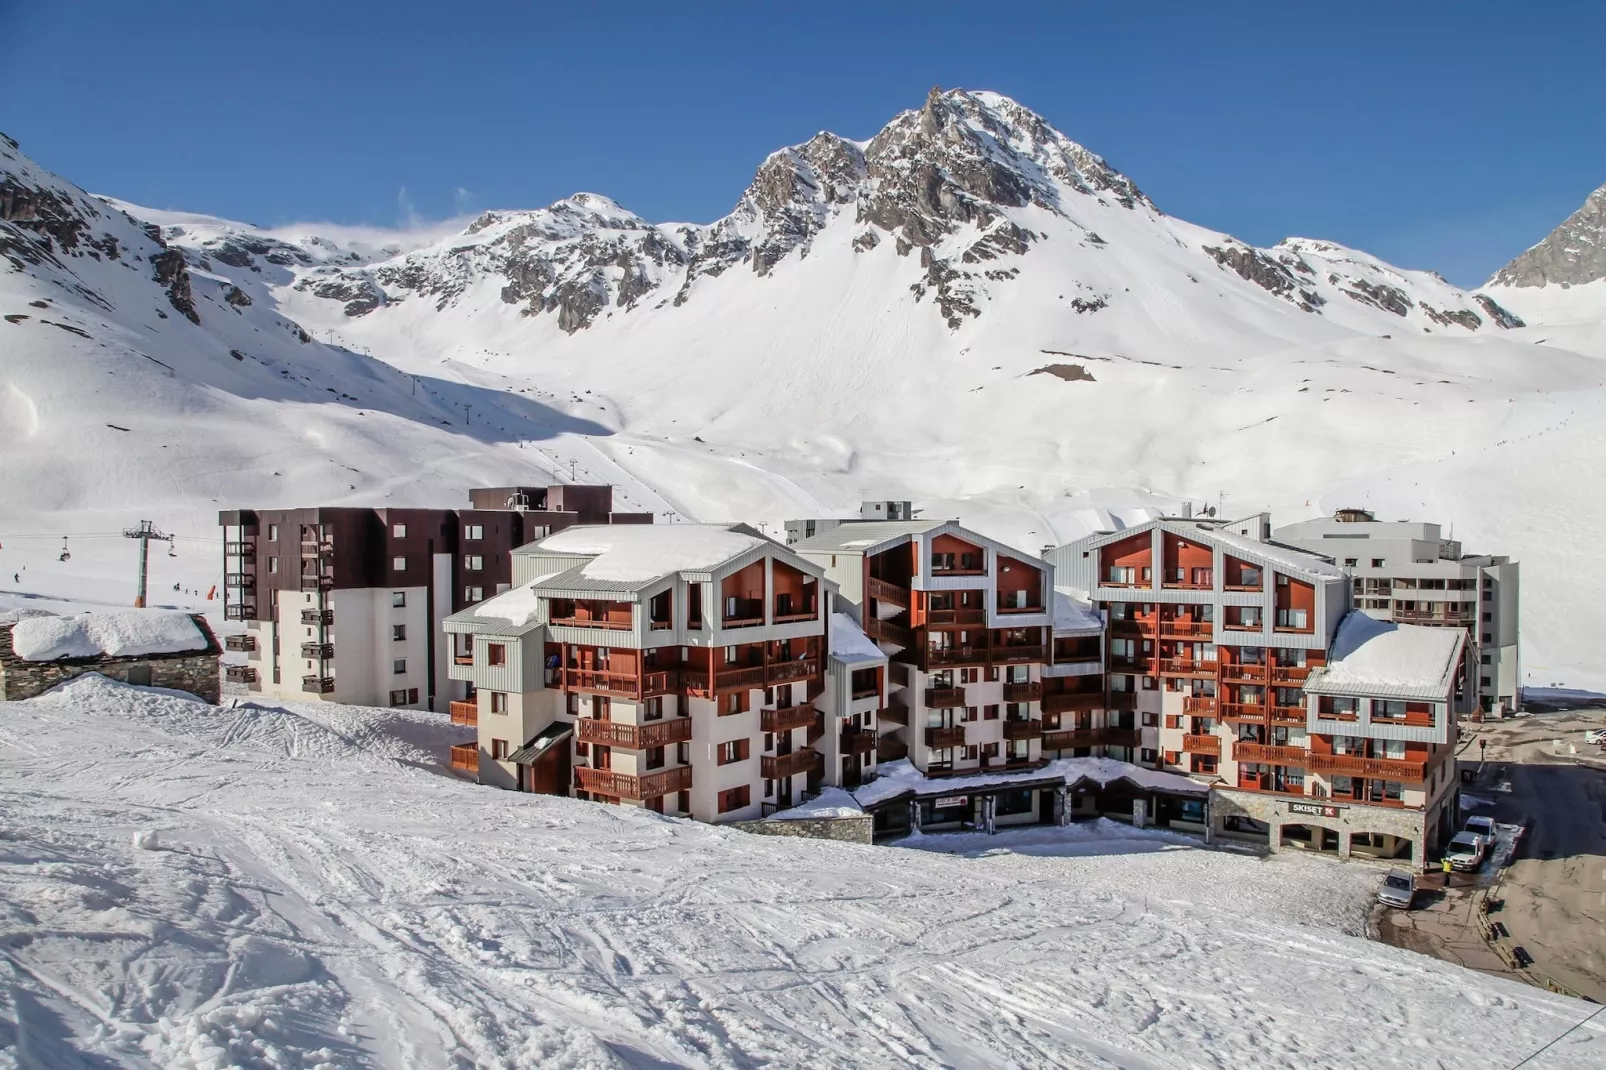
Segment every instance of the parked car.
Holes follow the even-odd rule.
[[[1413,904],[1416,887],[1416,879],[1414,875],[1402,870],[1394,869],[1388,871],[1377,894],[1377,900],[1385,906],[1409,910]]]
[[[1594,729],[1586,732],[1583,737],[1586,744],[1599,745],[1606,745],[1606,729]]]
[[[1483,837],[1476,833],[1463,831],[1456,834],[1451,840],[1444,853],[1454,869],[1461,871],[1475,871],[1482,865],[1486,852],[1486,845]]]
[[[1496,840],[1496,824],[1490,816],[1470,816],[1465,821],[1463,831],[1477,834],[1483,838],[1486,849],[1492,849]]]

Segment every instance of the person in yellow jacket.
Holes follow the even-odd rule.
[[[1444,887],[1449,888],[1451,884],[1453,867],[1449,857],[1444,857],[1441,862],[1444,879]]]

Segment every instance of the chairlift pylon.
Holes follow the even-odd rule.
[[[66,562],[70,560],[71,554],[68,548],[68,539],[64,536],[63,541],[63,545],[58,558],[59,562]]]

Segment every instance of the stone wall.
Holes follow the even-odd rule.
[[[196,619],[208,641],[208,650],[178,655],[156,655],[140,657],[84,659],[50,662],[23,661],[14,654],[11,639],[12,622],[0,623],[0,701],[15,701],[33,697],[76,677],[89,673],[98,673],[111,679],[128,682],[131,672],[141,676],[149,671],[149,686],[189,692],[212,704],[220,702],[221,681],[218,643],[203,621]]]
[[[869,845],[873,843],[873,817],[867,814],[848,817],[838,817],[784,820],[767,819],[755,821],[733,822],[729,827],[760,835],[822,839]]]

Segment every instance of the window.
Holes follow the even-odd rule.
[[[1154,727],[1158,725],[1159,721],[1159,714],[1151,712],[1143,712],[1141,715],[1141,724],[1145,727]]]
[[[1116,585],[1130,585],[1136,582],[1136,573],[1134,567],[1112,566],[1109,569],[1108,583]]]
[[[654,721],[662,719],[664,715],[664,701],[662,697],[654,697],[646,699],[641,718],[645,721]]]
[[[1489,676],[1480,676],[1480,686],[1485,688],[1492,687],[1492,678]]]
[[[727,716],[746,712],[748,692],[744,690],[743,691],[728,693],[720,698],[718,710],[720,716]]]
[[[727,664],[735,664],[738,660],[738,651],[736,647],[732,646],[725,648],[725,659]]]
[[[750,740],[745,739],[738,739],[719,744],[716,751],[718,765],[724,765],[746,760],[749,755]]]
[[[509,709],[509,697],[507,693],[493,691],[489,693],[490,695],[490,708],[492,713],[501,714],[506,714]]]
[[[1403,760],[1407,757],[1405,740],[1382,740],[1383,758],[1394,760]]]
[[[267,530],[267,540],[271,542],[277,542],[279,537],[277,524],[269,524]]]
[[[1151,765],[1156,761],[1157,755],[1157,750],[1150,748],[1140,748],[1140,762]]]
[[[508,741],[504,739],[492,739],[491,753],[494,760],[505,760],[509,752]]]
[[[1303,609],[1278,609],[1277,614],[1277,626],[1281,628],[1304,629],[1308,628],[1308,618],[1307,611]]]
[[[405,674],[407,670],[405,659],[395,659],[393,662],[393,674]]]
[[[407,559],[403,556],[394,557],[392,566],[394,570],[405,570],[407,566]]]
[[[1492,622],[1492,613],[1488,612],[1484,612],[1482,615],[1482,623],[1488,623]]]
[[[1356,567],[1358,563],[1358,559],[1354,558],[1345,558],[1344,563],[1345,567]]]
[[[268,571],[271,575],[279,572],[279,560],[276,556],[267,558]]]
[[[392,625],[392,641],[405,641],[406,637],[406,626],[403,624]]]
[[[980,749],[978,745],[969,745],[963,748],[963,756],[965,760],[975,760],[979,759]]]
[[[1480,655],[1480,663],[1484,665],[1488,665],[1492,664],[1492,654],[1484,653]]]
[[[995,704],[985,706],[983,715],[985,720],[999,720],[999,706]]]
[[[390,691],[389,696],[389,706],[396,707],[408,704],[408,691],[404,689]]]
[[[1177,715],[1165,715],[1165,723],[1164,727],[1167,729],[1179,729],[1181,726],[1181,718]]]
[[[1385,567],[1386,563],[1385,559],[1379,558],[1371,559],[1371,567],[1374,568],[1380,569]]]
[[[750,786],[744,785],[721,792],[718,797],[718,812],[722,814],[747,807],[750,803]]]
[[[663,768],[665,764],[665,748],[661,746],[647,749],[646,754],[645,767],[650,770]]]
[[[466,555],[464,559],[464,568],[468,571],[482,571],[484,564],[483,557],[478,555]]]
[[[464,536],[466,540],[480,540],[484,538],[483,525],[469,525],[465,527]]]
[[[1394,720],[1404,719],[1406,715],[1406,702],[1395,700],[1374,700],[1372,706],[1372,713],[1373,719]]]
[[[1481,642],[1485,645],[1492,644],[1493,640],[1493,636],[1492,633],[1483,633]]]
[[[1492,601],[1492,588],[1484,588],[1481,594],[1482,601]]]
[[[507,662],[507,647],[505,643],[486,643],[486,661],[488,666],[505,666]]]
[[[392,594],[392,608],[404,608],[406,605],[406,594],[402,591],[394,591]]]
[[[964,707],[961,719],[966,722],[976,721],[978,718],[978,707]]]
[[[952,553],[943,553],[933,552],[931,555],[931,567],[933,571],[953,570],[955,562],[955,555]]]
[[[407,531],[405,524],[395,524],[393,527],[393,537],[397,539],[401,539],[406,537]]]

